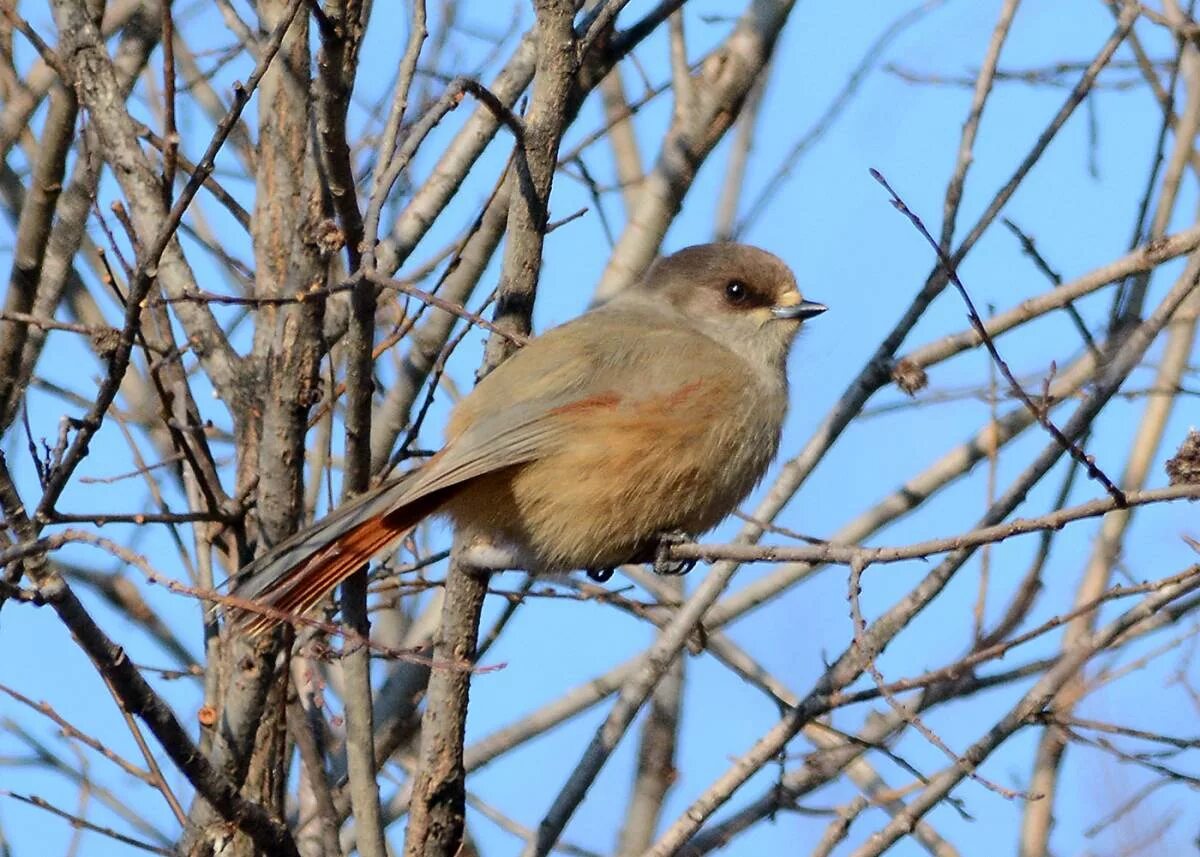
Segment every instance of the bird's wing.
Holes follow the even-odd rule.
[[[478,477],[552,454],[579,429],[576,418],[625,407],[640,411],[639,405],[660,402],[714,373],[728,375],[729,360],[741,360],[714,341],[678,324],[650,323],[640,314],[636,320],[638,336],[629,337],[630,320],[622,313],[593,312],[535,339],[481,381],[475,391],[460,404],[452,418],[447,445],[421,469],[404,501],[447,489]]]

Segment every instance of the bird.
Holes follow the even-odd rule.
[[[686,247],[653,263],[640,281],[575,319],[536,336],[484,378],[450,413],[444,446],[422,465],[371,489],[269,550],[235,575],[231,602],[252,608],[236,610],[235,625],[250,636],[263,632],[283,616],[303,615],[364,564],[398,544],[419,522],[438,513],[449,518],[460,540],[480,538],[508,549],[518,566],[538,575],[584,570],[601,575],[626,562],[647,562],[662,554],[662,545],[705,533],[732,512],[762,478],[778,450],[788,402],[787,357],[802,323],[826,311],[826,305],[803,298],[789,265],[765,249],[723,241]]]

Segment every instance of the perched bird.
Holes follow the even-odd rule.
[[[787,265],[767,251],[730,242],[688,247],[655,263],[639,283],[576,319],[535,338],[485,378],[453,409],[443,448],[423,465],[358,497],[248,565],[236,579],[233,594],[291,614],[304,613],[368,560],[397,544],[418,522],[435,513],[447,514],[461,537],[482,537],[507,548],[529,572],[601,571],[629,561],[650,561],[664,537],[702,534],[728,515],[762,477],[777,450],[788,400],[786,357],[801,323],[827,309],[803,298]],[[243,630],[254,634],[275,623],[272,617],[245,611],[238,620]]]

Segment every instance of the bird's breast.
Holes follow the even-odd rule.
[[[449,511],[460,523],[497,533],[523,550],[545,571],[606,567],[624,562],[663,531],[705,532],[729,514],[760,479],[777,450],[784,406],[782,398],[738,377],[694,379],[659,395],[633,398],[606,391],[563,406],[554,417],[562,422],[557,440],[543,457],[476,482]]]

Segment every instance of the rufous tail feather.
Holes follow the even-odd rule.
[[[346,530],[336,534],[324,545],[283,572],[250,599],[269,610],[257,613],[251,609],[239,610],[234,622],[239,633],[254,637],[281,621],[306,614],[339,584],[376,556],[395,546],[421,521],[438,510],[453,491],[447,490],[420,497],[395,509],[381,513],[355,524],[348,520]]]

